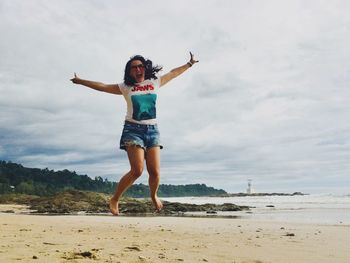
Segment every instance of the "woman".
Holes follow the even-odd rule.
[[[151,61],[144,58],[138,55],[131,58],[127,63],[125,67],[124,82],[119,84],[108,84],[82,79],[75,74],[71,82],[78,84],[97,90],[118,95],[123,95],[127,103],[127,113],[123,130],[120,142],[120,148],[126,150],[130,165],[130,171],[123,176],[119,182],[113,196],[110,200],[110,210],[113,215],[119,215],[119,201],[122,195],[134,182],[142,174],[144,166],[144,161],[146,161],[147,170],[149,174],[149,183],[151,199],[157,211],[161,210],[163,205],[157,195],[160,179],[160,150],[162,147],[159,140],[159,132],[157,127],[156,110],[156,102],[158,89],[187,70],[199,61],[195,60],[193,55],[190,51],[190,60],[185,64],[172,70],[158,78],[156,75],[162,68],[158,66],[153,66]]]

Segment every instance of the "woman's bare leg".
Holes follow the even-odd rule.
[[[119,215],[119,201],[122,195],[135,181],[139,177],[140,177],[143,171],[144,161],[145,156],[144,155],[144,149],[140,147],[134,146],[130,146],[127,148],[127,152],[130,165],[130,171],[123,176],[117,185],[116,190],[113,196],[110,200],[110,210],[113,215]]]
[[[149,179],[150,195],[155,207],[158,212],[162,209],[163,205],[159,198],[158,199],[157,192],[159,187],[160,179],[160,148],[158,147],[153,147],[149,149],[148,149],[146,153],[146,162],[147,168],[149,175]]]

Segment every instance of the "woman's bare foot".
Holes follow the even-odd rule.
[[[112,197],[110,200],[109,206],[110,208],[111,213],[114,215],[119,215],[119,200],[117,200]]]
[[[151,198],[153,199],[152,200],[157,212],[160,212],[163,207],[163,205],[159,198],[156,196]]]

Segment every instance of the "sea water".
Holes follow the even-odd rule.
[[[350,225],[350,195],[319,194],[317,195],[313,194],[311,195],[279,196],[252,196],[230,197],[190,197],[168,198],[162,198],[162,200],[173,202],[200,204],[210,203],[214,204],[233,203],[237,205],[253,207],[248,211],[226,212],[218,212],[217,216],[235,216],[248,219],[271,220],[285,222],[313,223],[322,224]],[[205,215],[205,213],[196,213],[198,214]]]

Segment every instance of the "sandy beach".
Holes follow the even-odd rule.
[[[281,263],[314,262],[349,263],[350,225],[326,225],[302,224],[236,219],[212,218],[154,217],[141,217],[85,216],[81,215],[59,216],[25,215],[16,213],[0,213],[0,262],[208,262],[265,263],[272,262]]]

